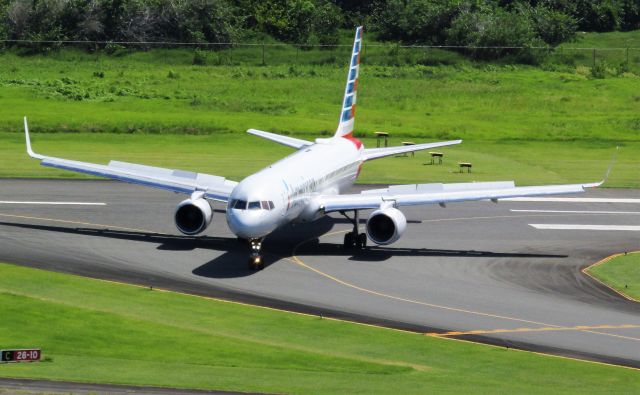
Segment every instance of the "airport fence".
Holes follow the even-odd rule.
[[[625,47],[617,48],[591,48],[567,45],[555,47],[522,47],[421,46],[383,43],[363,43],[362,64],[386,66],[482,64],[518,64],[580,66],[596,69],[640,72],[640,48]],[[351,53],[351,45],[300,45],[277,43],[209,43],[69,41],[0,40],[0,50],[15,50],[27,53],[47,53],[66,47],[78,48],[92,53],[118,56],[128,52],[147,51],[156,48],[166,49],[177,48],[194,52],[187,60],[196,64],[211,65],[320,65],[332,64],[342,65]]]

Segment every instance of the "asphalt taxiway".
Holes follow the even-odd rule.
[[[403,208],[409,223],[406,233],[397,243],[386,247],[373,247],[361,252],[346,251],[341,246],[344,233],[350,230],[350,224],[339,216],[322,219],[313,224],[293,225],[277,232],[263,243],[267,268],[258,272],[249,271],[246,264],[248,249],[228,230],[220,204],[212,224],[202,237],[181,236],[172,223],[173,210],[183,196],[109,181],[0,180],[0,261],[205,295],[416,331],[434,336],[451,337],[640,368],[640,303],[629,301],[582,273],[581,269],[615,252],[640,250],[640,190],[596,190],[576,196],[587,200],[478,202],[451,204],[445,209],[435,206]]]

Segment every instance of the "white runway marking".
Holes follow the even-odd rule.
[[[530,202],[556,202],[579,203],[631,203],[640,204],[640,199],[630,198],[566,198],[544,197],[521,197],[519,198],[510,198],[500,199],[500,201]]]
[[[70,205],[93,206],[106,206],[106,203],[98,202],[56,202],[34,201],[0,201],[0,204],[26,205]]]
[[[556,213],[579,214],[614,214],[635,215],[640,215],[640,212],[616,211],[596,211],[564,210],[541,210],[515,209],[511,209],[510,212],[519,212],[542,213]]]
[[[584,230],[607,231],[640,231],[640,226],[620,225],[587,225],[565,224],[528,224],[536,229],[547,230]]]

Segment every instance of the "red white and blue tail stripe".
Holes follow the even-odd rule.
[[[358,81],[360,59],[363,27],[359,26],[356,30],[347,80],[339,123],[335,137],[342,137],[351,138],[353,130],[356,105],[356,96]]]

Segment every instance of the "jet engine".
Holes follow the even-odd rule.
[[[399,210],[392,207],[378,209],[370,214],[366,224],[366,231],[369,238],[375,243],[379,245],[385,245],[393,243],[401,237],[406,228],[406,219],[403,213]]]
[[[187,199],[181,202],[177,207],[174,216],[176,226],[181,233],[188,235],[195,235],[205,230],[212,221],[213,217],[213,211],[209,203],[205,199],[199,198],[201,199]]]

